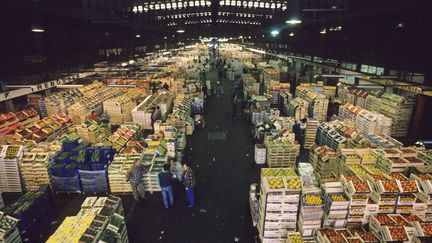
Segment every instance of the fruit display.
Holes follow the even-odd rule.
[[[300,234],[296,233],[289,233],[288,236],[288,243],[303,243],[303,240]]]
[[[294,169],[295,168],[262,168],[261,171],[261,179],[262,177],[279,176],[286,176],[284,177],[291,176],[297,176],[297,174]]]
[[[376,235],[372,232],[365,232],[359,231],[355,233],[365,242],[372,242],[376,243],[380,242]]]
[[[399,173],[390,173],[389,176],[394,179],[401,181],[408,180],[403,174]]]
[[[319,195],[306,195],[304,198],[305,205],[319,205],[323,204],[323,201],[321,196]]]
[[[347,201],[346,197],[342,195],[331,195],[330,197],[332,201],[340,201],[338,202],[343,201]]]
[[[387,181],[381,181],[385,193],[399,193],[400,191],[399,186],[396,180],[389,180]]]
[[[407,240],[409,239],[406,230],[403,228],[405,227],[388,227],[389,233],[390,231],[391,239],[395,241],[400,241]]]
[[[356,193],[370,193],[371,191],[369,184],[367,181],[354,181],[352,182]]]
[[[368,175],[368,172],[363,168],[359,165],[352,165],[348,166],[349,169],[356,175],[357,175],[362,178],[367,175]]]
[[[396,223],[389,215],[385,214],[377,214],[379,215],[374,216],[377,221],[379,222],[380,226],[396,226]]]
[[[396,222],[398,226],[409,226],[408,223],[402,216],[398,215],[390,215],[391,218]]]
[[[276,178],[269,178],[268,180],[268,184],[271,190],[272,189],[280,189],[285,187],[284,184],[283,178],[282,177],[278,177]]]
[[[424,161],[419,159],[420,158],[412,157],[404,157],[404,159],[408,161],[411,164],[423,165],[424,163]]]
[[[432,235],[432,224],[431,222],[428,222],[424,223],[420,223],[416,225],[416,229],[417,228],[421,229],[421,231],[420,235],[424,236],[428,236],[431,237]]]
[[[5,157],[7,159],[13,159],[19,156],[20,150],[21,152],[21,147],[17,146],[9,146],[6,148],[6,152]]]
[[[302,181],[300,177],[294,178],[290,177],[292,178],[288,178],[286,179],[287,185],[287,189],[301,189],[302,187]]]
[[[403,215],[403,217],[404,217],[406,221],[411,222],[423,222],[423,220],[419,217],[416,215]]]
[[[400,182],[403,192],[408,193],[415,193],[419,191],[419,188],[417,182],[414,180],[408,180],[404,181],[400,181]]]
[[[384,171],[377,167],[373,165],[363,165],[363,167],[366,171],[372,175],[381,175],[385,173]]]

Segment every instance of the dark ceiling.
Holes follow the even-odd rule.
[[[432,9],[431,1],[381,0],[271,0],[241,1],[222,0],[194,1],[171,0],[155,1],[128,0],[1,0],[0,5],[0,15],[2,35],[0,41],[4,63],[0,68],[0,77],[10,78],[20,74],[31,73],[86,64],[105,58],[98,54],[101,50],[120,47],[125,50],[124,54],[132,55],[136,46],[153,47],[158,44],[185,42],[201,37],[247,37],[247,42],[264,43],[282,43],[288,45],[290,51],[319,56],[411,70],[421,72],[427,72],[432,50],[432,20],[430,13]],[[284,22],[294,17],[301,19],[302,23],[295,27]],[[44,33],[31,33],[32,26],[38,26],[45,29]],[[281,33],[274,38],[269,34],[273,30],[277,30]],[[181,28],[185,33],[177,33]],[[325,34],[319,34],[325,30]]]

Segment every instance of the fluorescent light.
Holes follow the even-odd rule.
[[[132,64],[136,62],[133,60],[131,60],[127,63]]]
[[[37,33],[42,33],[46,31],[42,28],[38,27],[32,27],[31,31]]]
[[[136,38],[140,38],[142,36],[140,34],[136,34]]]
[[[271,34],[273,37],[279,35],[279,31],[278,30],[274,30],[270,32],[272,33]]]
[[[165,39],[167,39],[166,35],[164,38]]]
[[[293,25],[296,24],[300,24],[303,22],[301,20],[297,19],[289,19],[291,20],[287,20],[286,23],[289,24]]]
[[[292,32],[288,35],[291,37],[295,36],[294,35],[294,33]]]
[[[324,29],[320,31],[320,34],[326,34],[326,29]]]
[[[121,62],[121,66],[123,66],[123,67],[128,65],[128,63],[126,62],[122,63]]]
[[[180,29],[175,32],[179,33],[185,33],[185,30],[181,29]]]

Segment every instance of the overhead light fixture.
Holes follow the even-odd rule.
[[[123,67],[128,65],[128,63],[126,62],[122,63],[121,62],[121,66],[123,66]]]
[[[134,37],[139,38],[142,36],[140,34],[135,34],[137,35]]]
[[[136,62],[133,60],[131,60],[127,63],[132,64]]]
[[[279,31],[277,30],[273,30],[272,32],[271,30],[271,35],[274,37],[278,35],[279,35]]]
[[[303,22],[300,20],[295,18],[293,19],[292,19],[285,21],[285,23],[293,25],[297,24],[301,24]]]
[[[326,34],[327,33],[325,27],[324,29],[320,31],[320,34]]]
[[[295,36],[294,35],[294,33],[292,32],[288,35],[291,37]]]
[[[34,25],[33,27],[32,25],[31,31],[37,33],[41,33],[45,32],[45,29],[39,25]]]
[[[167,39],[166,35],[164,38],[165,39]]]
[[[185,33],[185,30],[181,29],[180,29],[175,32],[179,33]]]
[[[404,24],[401,22],[399,22],[397,26],[397,28],[404,28]]]

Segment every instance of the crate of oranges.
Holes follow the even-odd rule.
[[[386,242],[390,241],[405,242],[411,242],[410,239],[410,238],[405,228],[406,227],[401,227],[399,226],[395,227],[384,226],[381,230],[381,234],[383,238]]]
[[[419,188],[420,188],[416,180],[406,180],[404,181],[400,181],[401,187],[403,193],[415,193],[419,192]]]
[[[372,192],[370,183],[366,180],[362,180],[360,181],[349,181],[345,186],[345,193],[348,195],[359,194],[363,194],[368,195]]]
[[[402,192],[402,189],[399,181],[394,179],[390,179],[392,180],[378,180],[374,183],[376,191],[381,194],[387,193],[390,194],[394,194]]]
[[[415,229],[418,234],[418,236],[427,237],[432,237],[432,222],[424,222],[422,223],[418,222],[414,222],[413,224]],[[432,242],[432,240],[428,242]]]
[[[341,193],[337,193],[339,194],[327,194],[325,197],[325,203],[328,209],[330,210],[337,209],[341,209],[348,208],[349,206],[349,202],[348,198],[345,194]]]

